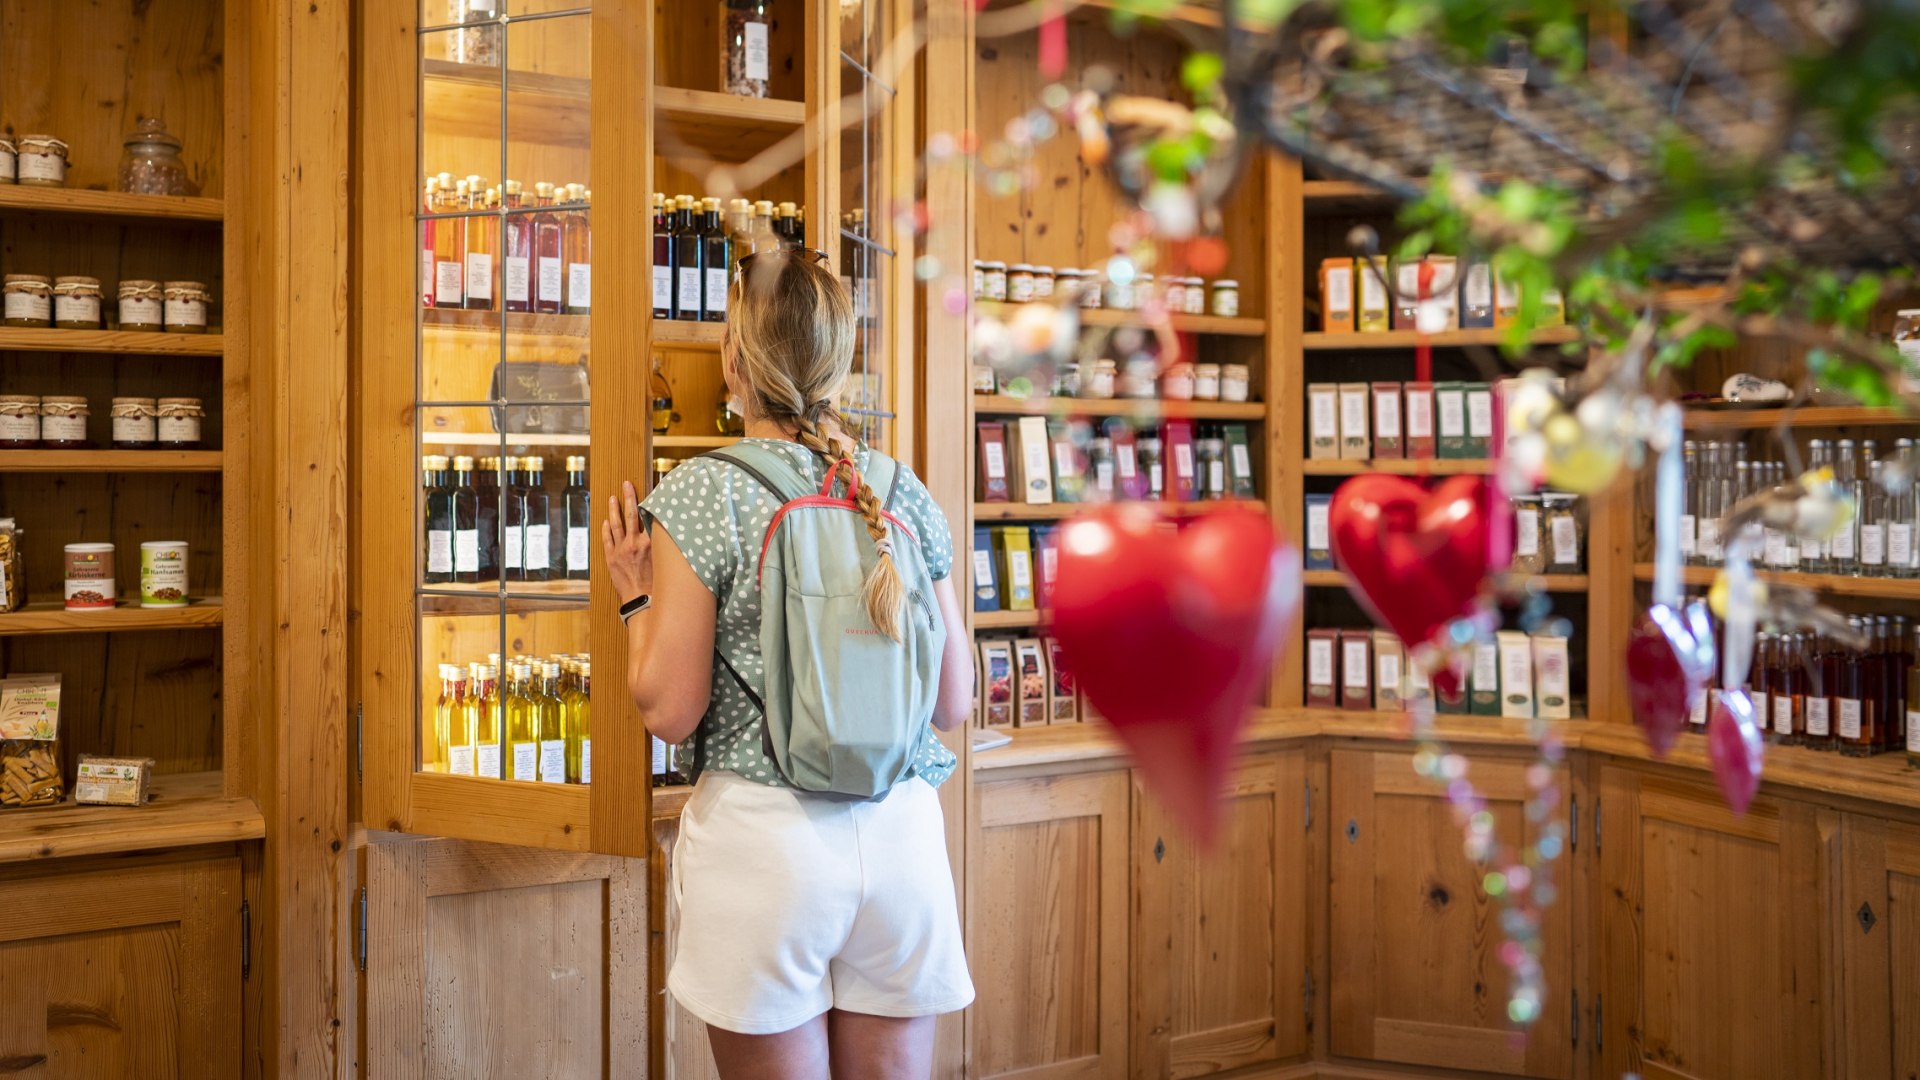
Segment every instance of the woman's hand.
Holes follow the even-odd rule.
[[[637,492],[631,480],[623,483],[621,496],[609,498],[609,512],[603,530],[603,547],[612,582],[623,604],[652,592],[653,570],[651,538],[641,526]]]

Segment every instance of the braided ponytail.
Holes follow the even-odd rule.
[[[884,517],[879,499],[863,478],[855,486],[851,479],[857,475],[851,445],[836,453],[814,422],[804,414],[797,421],[797,438],[832,466],[839,463],[846,464],[851,496],[866,522],[869,535],[874,542],[879,558],[865,580],[862,596],[869,618],[877,629],[896,642],[901,640],[901,613],[905,599],[905,589],[892,556],[892,531]],[[828,402],[820,402],[806,412],[826,417],[835,415]]]

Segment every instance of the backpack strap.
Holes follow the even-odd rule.
[[[811,493],[813,486],[783,454],[745,441],[698,456],[722,460],[740,469],[784,504]]]

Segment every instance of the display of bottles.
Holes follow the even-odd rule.
[[[466,456],[458,456],[453,459],[453,478],[448,494],[453,543],[453,581],[460,583],[478,583],[480,579],[479,494],[474,485],[474,458]]]
[[[502,240],[501,244],[502,258],[501,275],[504,309],[509,312],[529,312],[532,306],[531,285],[533,250],[533,226],[531,214],[516,213],[524,208],[523,189],[518,181],[509,180],[504,183],[504,207],[508,212],[501,220]]]
[[[485,661],[440,664],[441,692],[423,729],[421,757],[423,771],[543,783],[585,782],[570,767],[570,754],[577,750],[579,760],[587,760],[584,696],[589,691],[581,673],[587,658],[572,654],[502,657],[491,652]],[[578,725],[580,745],[570,749],[569,734]]]
[[[567,202],[576,207],[563,216],[563,248],[565,263],[565,312],[574,315],[588,315],[591,308],[591,256],[590,193],[581,184],[567,184],[566,189]]]
[[[709,322],[724,322],[732,261],[732,240],[722,220],[720,199],[715,198],[702,199],[699,233],[702,250],[701,264],[704,276],[702,319]]]
[[[673,318],[682,321],[701,321],[704,316],[704,250],[695,199],[692,195],[676,195],[673,225],[673,248],[676,288]]]
[[[429,455],[422,458],[423,509],[426,556],[422,581],[427,584],[443,584],[454,581],[454,554],[452,488],[448,475],[449,459],[443,456]]]
[[[534,698],[530,692],[531,666],[518,662],[509,665],[509,675],[503,697],[507,746],[508,779],[535,783],[538,779],[539,743],[537,727],[538,713]]]
[[[587,459],[583,456],[568,456],[565,462],[567,473],[567,485],[563,493],[563,507],[565,526],[565,578],[569,580],[589,581],[592,544],[592,505],[587,483]]]
[[[672,319],[674,310],[674,298],[675,238],[672,221],[664,193],[656,192],[652,194],[653,222],[652,287],[652,311],[654,319]]]
[[[479,174],[456,180],[449,172],[427,177],[421,208],[426,214],[460,214],[421,223],[421,296],[423,306],[589,315],[591,306],[591,192],[579,184],[536,183],[530,204],[520,182],[511,179],[493,187]]]
[[[563,732],[567,781],[573,783],[591,783],[590,710],[590,662],[583,660],[576,662],[574,686],[563,702]]]
[[[555,185],[545,182],[535,184],[535,212],[532,218],[534,265],[534,283],[533,310],[537,313],[560,314],[564,307],[564,224],[559,214],[552,209],[555,197]]]

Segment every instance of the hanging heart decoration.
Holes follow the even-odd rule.
[[[1354,596],[1377,622],[1390,629],[1411,647],[1427,642],[1449,622],[1474,614],[1485,578],[1496,568],[1508,565],[1512,553],[1511,506],[1486,477],[1454,476],[1429,491],[1407,478],[1370,473],[1344,482],[1333,497],[1330,514],[1331,548],[1339,567],[1346,572]]]
[[[1224,784],[1240,734],[1266,682],[1300,599],[1300,556],[1259,512],[1235,509],[1181,521],[1156,506],[1118,503],[1081,513],[1063,524],[1055,540],[1058,560],[1052,598],[1052,628],[1068,667],[1095,710],[1109,722],[1132,755],[1146,788],[1205,843],[1218,826]]]
[[[1626,661],[1628,698],[1635,723],[1640,727],[1656,757],[1664,757],[1696,706],[1712,673],[1715,655],[1710,619],[1704,602],[1697,601],[1680,609],[1664,604],[1651,604],[1629,636]]]
[[[1758,790],[1763,766],[1764,742],[1756,720],[1753,701],[1744,689],[1722,691],[1715,695],[1707,731],[1709,759],[1716,782],[1729,808],[1738,816],[1744,815]]]

